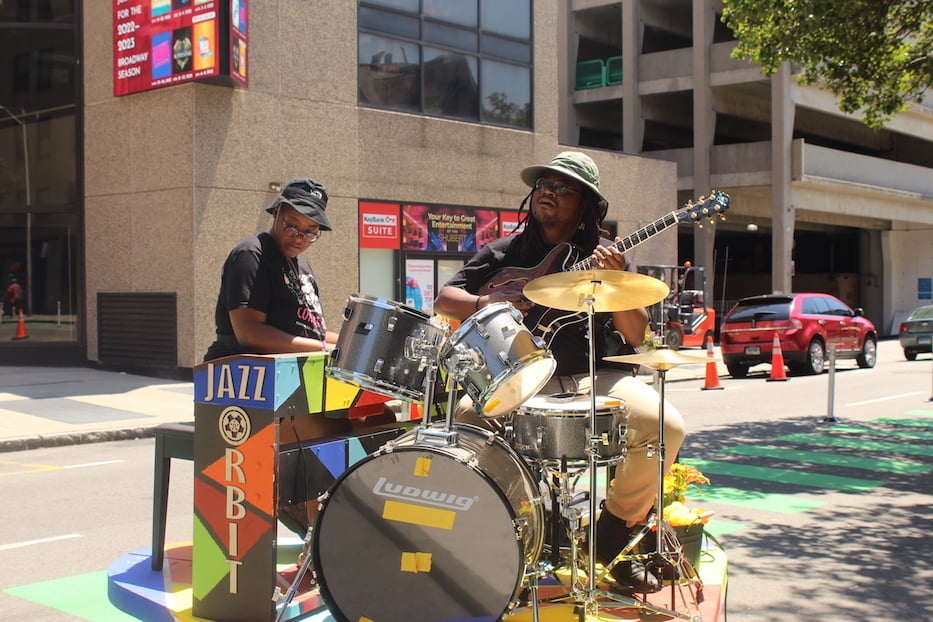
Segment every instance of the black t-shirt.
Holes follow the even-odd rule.
[[[210,360],[224,356],[249,353],[237,340],[228,313],[239,308],[250,308],[266,313],[266,323],[289,334],[323,340],[327,333],[315,277],[308,262],[301,257],[290,259],[284,256],[269,233],[263,232],[238,244],[229,254],[223,266],[220,290],[215,311],[215,319],[217,339],[208,349],[204,360]]]
[[[589,346],[586,338],[588,321],[586,313],[576,313],[548,308],[535,304],[527,313],[523,322],[532,333],[541,337],[557,362],[556,375],[586,374],[589,370]],[[532,268],[542,262],[547,253],[543,253],[536,261],[523,260],[517,250],[517,235],[496,239],[482,248],[445,285],[459,288],[475,294],[492,278],[496,271],[508,267]],[[620,334],[611,329],[611,313],[595,313],[594,320],[596,335],[596,368],[611,368],[632,371],[633,366],[602,361],[602,356],[634,352],[632,348],[625,346]],[[574,252],[571,263],[590,255],[581,253],[578,249],[565,244],[559,246],[560,252]],[[551,330],[542,330],[539,326],[551,326]],[[611,244],[610,240],[601,240],[601,244]]]

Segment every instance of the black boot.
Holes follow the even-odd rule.
[[[607,510],[603,508],[596,525],[596,547],[595,554],[596,560],[604,565],[608,565],[629,541],[631,537],[633,529],[626,526],[625,522],[612,514]],[[638,560],[619,561],[609,572],[618,585],[617,591],[625,594],[638,593],[650,593],[658,591],[661,587],[657,578]]]

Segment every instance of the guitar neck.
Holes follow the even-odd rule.
[[[672,211],[661,218],[643,227],[632,234],[613,243],[612,246],[624,252],[633,248],[649,239],[673,225],[677,224],[679,221],[676,211]],[[568,271],[572,271],[589,270],[593,269],[591,258],[589,257],[572,265],[567,268]]]

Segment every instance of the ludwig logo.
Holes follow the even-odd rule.
[[[479,497],[469,497],[401,484],[394,483],[387,481],[385,477],[380,477],[373,488],[373,493],[380,496],[409,501],[417,501],[425,504],[443,508],[465,511],[469,510]]]

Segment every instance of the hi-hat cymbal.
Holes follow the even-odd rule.
[[[526,284],[523,290],[524,296],[533,302],[551,308],[575,312],[588,310],[587,299],[592,297],[594,312],[608,312],[629,310],[649,306],[663,300],[669,293],[670,289],[664,282],[652,277],[636,273],[613,270],[586,270],[582,271],[559,272],[540,277]]]
[[[666,346],[660,346],[656,349],[648,352],[635,354],[604,357],[604,361],[623,363],[638,364],[646,366],[659,371],[666,371],[683,364],[704,364],[708,359],[694,356],[685,355],[673,350]]]

